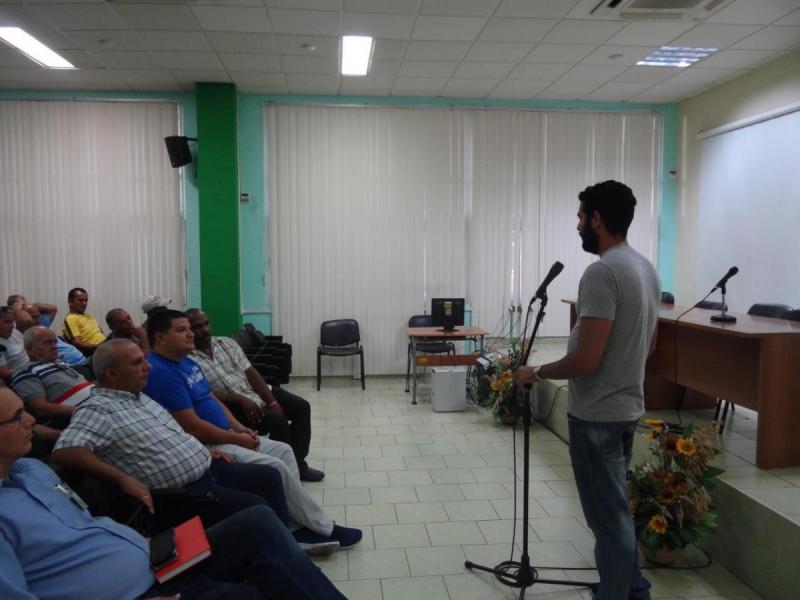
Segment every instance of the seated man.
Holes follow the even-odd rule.
[[[325,477],[323,472],[309,467],[305,460],[308,454],[311,440],[310,405],[306,400],[280,388],[271,388],[248,360],[240,346],[232,338],[212,336],[210,323],[207,315],[199,309],[194,308],[186,311],[195,339],[195,349],[190,357],[200,365],[216,397],[233,409],[234,414],[241,417],[261,434],[268,434],[271,439],[287,443],[292,447],[300,472],[300,479],[304,481],[320,481]]]
[[[5,365],[0,372],[4,379],[8,380],[13,373],[24,366],[28,363],[28,357],[24,349],[23,334],[17,329],[15,324],[16,318],[16,312],[10,306],[0,306],[0,345],[4,346]]]
[[[296,523],[304,526],[308,530],[298,532],[296,536],[300,541],[313,541],[336,540],[344,548],[361,541],[361,530],[335,525],[303,487],[299,479],[299,471],[291,448],[286,444],[260,437],[252,430],[242,425],[213,394],[201,368],[187,356],[194,350],[194,336],[184,313],[172,310],[152,314],[148,322],[148,335],[152,351],[148,357],[152,370],[144,391],[168,410],[185,431],[211,447],[230,454],[239,462],[271,465],[280,472],[286,494],[290,517]]]
[[[91,314],[86,312],[88,301],[88,294],[84,288],[73,288],[68,293],[68,300],[69,312],[62,325],[62,334],[66,341],[71,343],[87,356],[91,355],[97,346],[106,339],[96,319]]]
[[[250,507],[208,529],[206,533],[212,549],[211,556],[170,582],[157,584],[150,566],[148,542],[131,529],[105,518],[94,518],[82,506],[82,502],[49,468],[39,461],[22,458],[29,450],[34,418],[25,412],[21,401],[10,389],[0,387],[0,597],[8,599],[105,598],[151,598],[170,595],[172,600],[196,597],[283,598],[345,600],[343,596],[302,552],[272,511],[264,505]]]
[[[138,345],[145,355],[150,352],[149,344],[147,340],[146,332],[143,327],[135,325],[131,317],[128,312],[121,308],[114,308],[108,312],[105,318],[107,324],[110,330],[110,333],[107,339],[127,339]]]
[[[54,305],[43,303],[28,303],[24,296],[16,294],[9,297],[9,301],[14,300],[14,304],[8,304],[15,309],[17,326],[19,330],[23,332],[32,326],[38,325],[49,328],[53,322],[58,308]],[[87,358],[74,346],[57,336],[56,341],[59,359],[68,365],[74,367],[84,367],[88,370]]]

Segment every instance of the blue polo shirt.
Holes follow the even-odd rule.
[[[55,473],[44,464],[34,459],[18,459],[12,467],[9,480],[0,480],[0,598],[7,600],[65,600],[79,598],[110,598],[137,599],[155,583],[149,563],[149,546],[145,539],[131,529],[106,518],[95,518],[73,501]]]
[[[229,430],[229,422],[218,401],[211,395],[212,390],[200,366],[190,358],[186,357],[177,362],[156,353],[151,353],[146,357],[151,366],[144,392],[171,413],[189,408],[193,408],[198,417],[222,429]]]

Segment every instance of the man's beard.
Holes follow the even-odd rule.
[[[599,254],[599,239],[595,231],[588,225],[584,230],[579,233],[582,240],[582,249],[587,252],[593,254]]]

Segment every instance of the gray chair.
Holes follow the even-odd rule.
[[[455,355],[456,352],[454,342],[424,341],[417,341],[415,350],[419,353],[434,354],[444,354]],[[408,327],[434,327],[432,315],[415,315],[410,318],[408,322]],[[410,392],[409,384],[411,368],[412,350],[411,343],[409,343],[407,353],[407,363],[406,384],[405,391]]]
[[[665,304],[674,305],[675,303],[674,295],[670,292],[662,291],[661,298],[661,302]]]
[[[353,319],[338,319],[322,322],[320,330],[320,344],[317,351],[317,390],[320,391],[321,379],[321,357],[325,355],[337,357],[360,355],[361,388],[365,391],[364,353],[364,349],[360,342],[360,334],[358,322]]]
[[[695,305],[695,308],[723,311],[723,302],[710,301],[706,300],[699,302]],[[728,310],[727,306],[725,305],[724,310]]]
[[[786,320],[799,321],[800,321],[800,309],[795,309],[793,310],[788,312],[784,314],[782,318]]]
[[[747,315],[777,318],[784,318],[785,314],[793,310],[791,306],[785,304],[773,303],[757,303],[752,305],[748,311]]]

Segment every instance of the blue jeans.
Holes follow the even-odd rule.
[[[568,420],[570,441],[569,447],[574,473],[582,507],[587,523],[595,536],[595,559],[600,578],[599,587],[593,600],[649,600],[651,584],[644,578],[639,567],[634,525],[629,509],[627,479],[637,421],[623,422],[593,422],[580,420],[570,415]]]
[[[171,581],[153,586],[144,597],[165,596],[180,593],[182,600],[248,600],[252,599],[285,600],[347,600],[304,553],[288,530],[269,507],[262,505],[248,508],[208,529],[207,534],[212,550],[211,556]]]

